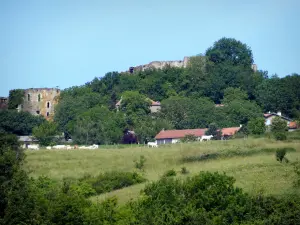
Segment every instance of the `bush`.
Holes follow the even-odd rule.
[[[145,161],[146,163],[146,158],[142,155],[141,154],[139,161],[134,161],[135,163],[135,168],[142,170],[144,169]]]
[[[70,191],[78,194],[84,196],[82,197],[87,197],[97,194],[95,190],[96,189],[93,189],[92,185],[86,182],[80,182],[70,185]]]
[[[167,177],[176,176],[176,171],[173,169],[166,171],[163,176],[163,177]]]
[[[183,143],[192,142],[193,142],[197,141],[197,137],[195,135],[191,134],[188,134],[184,136],[181,140]]]
[[[134,173],[130,172],[106,172],[95,177],[87,176],[83,177],[78,181],[84,182],[91,185],[94,190],[95,190],[97,194],[108,192],[130,186],[134,184],[141,183],[145,181],[146,181],[146,179],[142,177],[142,176],[135,172]]]
[[[276,160],[282,162],[285,157],[286,153],[286,149],[284,148],[280,148],[282,149],[278,149],[276,152]]]
[[[181,174],[188,174],[190,172],[185,168],[187,167],[182,167],[181,170]]]
[[[273,135],[276,141],[277,140],[286,140],[287,139],[287,135],[283,132],[276,132],[274,133],[273,134]]]

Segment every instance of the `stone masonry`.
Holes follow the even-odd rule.
[[[41,115],[47,119],[52,119],[54,115],[54,108],[58,101],[58,98],[60,94],[60,90],[56,88],[33,88],[29,89],[25,89],[24,91],[24,95],[23,104],[18,106],[18,111],[24,111],[29,112],[33,115]]]

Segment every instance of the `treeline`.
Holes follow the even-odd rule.
[[[22,168],[24,154],[18,145],[17,138],[12,135],[6,135],[0,134],[0,168],[6,168],[0,170],[0,224],[6,225],[21,224],[43,224],[47,225],[54,224],[61,225],[70,224],[79,225],[113,224],[124,225],[145,224],[149,225],[164,224],[191,224],[268,224],[273,225],[300,224],[300,200],[298,195],[290,198],[281,199],[259,195],[250,196],[241,189],[234,185],[235,179],[220,173],[201,172],[197,175],[183,180],[172,178],[174,171],[167,171],[159,181],[147,184],[138,199],[127,203],[123,206],[117,205],[117,198],[111,198],[99,203],[93,203],[85,197],[95,194],[94,190],[101,192],[115,188],[122,184],[144,182],[138,175],[130,176],[126,173],[107,174],[96,177],[86,177],[80,180],[81,185],[72,183],[69,179],[65,179],[61,182],[54,181],[46,177],[30,178]],[[108,184],[106,180],[113,176],[113,181]],[[125,180],[122,174],[126,174]],[[116,182],[122,180],[124,182]]]
[[[219,128],[237,126],[243,124],[245,128],[250,120],[256,120],[263,117],[263,112],[271,111],[275,112],[280,111],[285,115],[295,119],[300,119],[300,76],[296,73],[280,79],[276,74],[269,77],[267,71],[256,71],[252,70],[253,58],[251,49],[245,44],[230,38],[222,38],[206,51],[204,55],[192,56],[186,68],[166,67],[162,69],[151,69],[143,71],[137,71],[132,74],[126,73],[111,72],[100,78],[95,79],[81,86],[72,87],[62,91],[59,103],[56,108],[54,121],[57,125],[60,132],[64,132],[67,138],[72,138],[75,143],[84,144],[108,144],[120,142],[127,130],[134,130],[140,142],[152,140],[161,129],[173,129],[204,128],[213,123]],[[149,99],[161,102],[161,112],[152,114],[149,109],[150,103]],[[122,98],[122,103],[118,112],[115,104]],[[216,103],[224,105],[216,108]]]

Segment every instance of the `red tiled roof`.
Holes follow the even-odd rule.
[[[293,122],[290,122],[288,127],[291,129],[295,129],[299,126],[298,125],[295,121],[291,121]]]
[[[204,135],[207,129],[187,129],[185,130],[163,130],[158,133],[155,138],[155,139],[159,139],[176,138],[182,138],[186,136],[184,135],[195,135],[196,137],[200,137]]]
[[[223,128],[222,131],[222,136],[227,135],[229,136],[233,135],[240,130],[241,127],[230,127],[228,128]]]

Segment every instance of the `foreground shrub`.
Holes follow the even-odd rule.
[[[130,186],[134,184],[141,183],[145,181],[146,181],[146,179],[142,177],[142,176],[135,172],[107,172],[94,177],[90,176],[86,176],[80,179],[81,182],[84,182],[91,185],[94,190],[95,190],[97,194],[108,192]]]
[[[281,140],[282,141],[287,139],[287,136],[285,132],[277,132],[273,133],[273,135],[276,141],[277,140]]]
[[[300,224],[300,216],[298,212],[300,209],[300,202],[299,198],[280,200],[272,197],[256,196],[252,197],[245,193],[241,189],[234,186],[234,178],[219,173],[201,172],[201,173],[184,181],[177,179],[168,179],[164,177],[157,182],[152,183],[146,186],[143,192],[143,198],[135,202],[127,204],[124,208],[130,211],[130,220],[136,222],[133,224],[145,224],[149,225],[168,224],[228,224]]]
[[[286,148],[280,148],[282,149],[277,149],[276,152],[276,160],[282,162],[285,157],[287,150]]]

